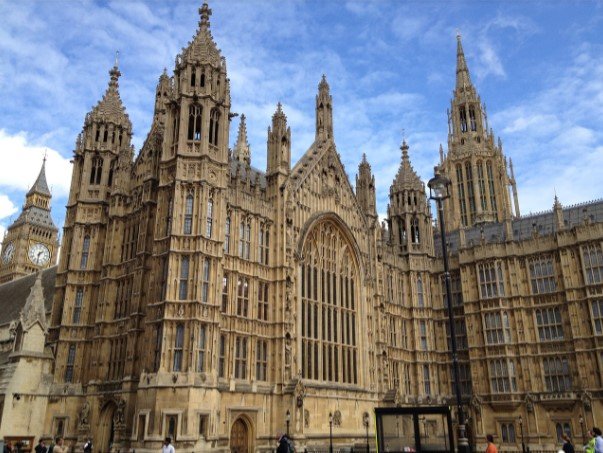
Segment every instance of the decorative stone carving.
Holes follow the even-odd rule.
[[[304,426],[305,428],[309,428],[310,422],[310,414],[309,410],[305,409],[304,410]]]
[[[296,402],[297,407],[300,408],[303,406],[303,401],[306,395],[306,390],[305,386],[302,381],[301,376],[301,372],[298,378],[298,381],[295,388]]]
[[[471,402],[470,404],[475,413],[481,415],[481,410],[483,402],[481,398],[477,395],[474,394],[472,398],[471,397]]]
[[[83,405],[80,411],[78,419],[78,428],[81,430],[85,430],[89,429],[89,423],[90,409],[91,411],[90,405],[88,401],[86,401]]]
[[[292,375],[291,369],[292,363],[292,353],[291,340],[291,336],[288,331],[285,336],[285,343],[284,345],[285,349],[284,354],[285,354],[284,358],[285,370],[285,379],[291,379]]]
[[[114,425],[116,429],[126,428],[125,427],[125,414],[126,402],[122,399],[120,399],[117,403],[117,408],[114,415],[113,420]]]
[[[590,411],[592,410],[592,395],[589,391],[584,391],[581,395],[580,399],[581,399],[584,409]]]
[[[37,277],[20,315],[20,319],[21,325],[24,331],[29,330],[35,323],[39,323],[43,330],[47,331],[43,291],[41,277],[42,273],[40,272]]]
[[[333,425],[336,426],[341,426],[342,420],[342,416],[341,411],[337,410],[333,413]]]
[[[532,393],[527,393],[525,400],[526,410],[531,413],[532,412],[534,411],[534,407],[535,397]]]

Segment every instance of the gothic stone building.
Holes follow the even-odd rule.
[[[173,436],[178,451],[264,451],[274,448],[276,434],[285,431],[287,416],[299,449],[328,443],[330,413],[333,417],[333,435],[336,448],[364,442],[363,416],[377,406],[451,403],[452,389],[440,252],[424,184],[411,166],[408,144],[403,143],[400,169],[391,186],[386,223],[379,224],[376,210],[375,181],[366,158],[361,159],[354,189],[342,165],[333,137],[333,100],[325,77],[317,88],[315,141],[295,165],[291,165],[291,133],[279,104],[268,130],[266,171],[253,168],[242,116],[235,148],[228,150],[232,104],[226,64],[210,33],[209,8],[203,5],[197,34],[176,58],[173,76],[162,74],[157,85],[153,124],[137,157],[130,143],[132,127],[118,93],[119,68],[112,68],[106,94],[87,116],[74,150],[72,185],[68,202],[48,340],[55,354],[54,379],[50,388],[44,433],[64,435],[71,444],[92,436],[99,451],[156,451],[165,435]],[[453,183],[445,214],[450,233],[454,309],[461,355],[460,381],[468,409],[471,438],[479,444],[488,432],[506,449],[520,449],[520,428],[532,449],[552,448],[564,430],[579,438],[581,427],[601,423],[603,359],[603,202],[594,202],[564,209],[556,199],[552,211],[521,218],[512,167],[488,126],[486,113],[470,78],[459,37],[455,88],[449,115],[448,153],[440,150],[439,168]],[[426,419],[425,434],[437,435],[440,427]]]

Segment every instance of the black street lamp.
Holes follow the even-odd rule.
[[[584,426],[585,422],[583,417],[582,414],[579,418],[579,423],[581,427],[582,443],[584,445],[586,445],[585,434]]]
[[[523,424],[523,419],[521,414],[520,413],[518,421],[520,429],[521,440],[522,448],[522,453],[526,453],[525,445],[524,441]]]
[[[443,201],[450,196],[450,189],[451,183],[449,179],[439,173],[439,167],[435,167],[434,176],[428,183],[430,191],[430,198],[436,202],[440,227],[441,240],[444,269],[447,309],[449,321],[449,327],[451,339],[451,347],[453,371],[455,383],[458,423],[458,452],[461,453],[469,452],[469,448],[468,441],[466,437],[464,416],[461,397],[461,389],[459,375],[459,369],[456,337],[453,311],[451,297],[451,284],[448,259],[445,226],[445,222],[443,208]]]
[[[288,438],[289,436],[289,435],[290,429],[289,431],[291,415],[289,408],[286,413],[286,434]]]
[[[333,416],[331,412],[329,414],[329,424],[330,428],[329,441],[330,442],[329,447],[329,453],[333,453],[332,430],[333,420]]]
[[[367,453],[370,453],[369,438],[369,424],[370,418],[368,412],[365,412],[363,416],[363,423],[365,427],[366,431],[366,449]]]

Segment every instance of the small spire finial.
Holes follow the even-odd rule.
[[[120,73],[118,66],[119,62],[119,52],[117,49],[115,55],[114,67],[109,71],[110,79],[109,86],[112,87],[117,88],[118,84],[118,80],[121,75],[121,71]]]
[[[45,150],[43,158],[43,166],[45,165],[47,158],[47,148],[45,148]]]
[[[403,138],[402,144],[400,148],[402,151],[402,156],[404,160],[407,160],[408,158],[408,151],[409,147],[406,141],[405,136],[405,131],[404,129],[402,130]]]
[[[212,10],[209,7],[207,3],[203,3],[202,7],[200,8],[199,9],[200,19],[199,26],[202,30],[203,29],[209,28],[210,24],[209,18],[212,14]]]
[[[321,90],[325,89],[327,90],[329,89],[329,85],[327,81],[326,75],[323,72],[319,86],[319,90],[323,91]]]

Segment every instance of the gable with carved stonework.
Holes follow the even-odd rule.
[[[333,142],[327,141],[320,144],[313,144],[296,165],[293,169],[289,182],[290,195],[299,208],[311,215],[317,212],[335,212],[345,221],[352,231],[358,232],[366,229],[367,223],[364,215],[359,205],[342,163]]]

